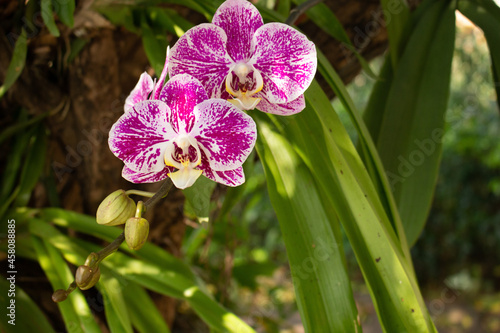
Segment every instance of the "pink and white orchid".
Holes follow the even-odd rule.
[[[108,141],[111,151],[126,164],[121,176],[134,183],[156,182],[170,177],[176,187],[183,189],[192,185],[201,174],[217,182],[230,186],[237,186],[245,181],[242,165],[254,147],[256,139],[256,125],[250,117],[223,99],[210,99],[201,83],[196,79],[188,75],[178,75],[170,80],[161,88],[164,78],[159,80],[160,86],[154,84],[143,75],[127,100],[131,107],[125,106],[126,111],[111,128]]]
[[[201,24],[187,31],[172,48],[169,59],[169,74],[171,78],[181,74],[189,74],[198,79],[205,87],[210,97],[227,99],[241,109],[248,110],[256,108],[265,112],[282,115],[289,115],[302,111],[305,106],[303,93],[307,89],[315,75],[317,64],[316,50],[314,44],[304,35],[288,25],[280,23],[263,24],[262,18],[256,7],[246,0],[227,0],[218,9],[211,23]]]

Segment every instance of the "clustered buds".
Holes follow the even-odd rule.
[[[137,205],[127,194],[124,190],[117,190],[107,196],[99,206],[96,216],[96,219],[99,224],[110,226],[115,226],[125,223],[125,228],[124,232],[125,240],[130,249],[135,250],[140,250],[147,240],[149,232],[149,222],[142,217],[144,206],[142,201],[139,201]],[[86,280],[89,273],[85,266],[80,266],[79,269],[82,285],[92,282]],[[82,288],[77,280],[78,287]],[[95,271],[93,274],[97,274]]]
[[[125,191],[120,189],[109,194],[102,202],[99,206],[96,215],[97,224],[98,223],[102,225],[113,226],[119,225],[125,223],[126,220],[133,215],[136,208],[135,202],[125,193]]]

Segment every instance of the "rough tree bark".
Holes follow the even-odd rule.
[[[107,146],[107,134],[110,127],[123,112],[123,102],[143,71],[150,69],[139,37],[119,27],[114,27],[102,17],[88,9],[90,2],[78,1],[74,29],[69,29],[60,24],[61,38],[52,37],[41,23],[41,17],[35,17],[32,22],[24,23],[30,30],[29,48],[26,66],[20,78],[0,102],[2,127],[9,126],[20,107],[26,108],[33,115],[57,109],[56,113],[45,121],[50,133],[50,144],[46,162],[55,178],[62,207],[68,209],[93,215],[100,201],[109,193],[119,188],[128,189],[133,186],[120,177],[122,162],[112,155]],[[365,58],[370,59],[383,53],[387,47],[387,36],[378,0],[325,1],[341,21],[354,44]],[[179,191],[173,191],[164,202],[147,215],[152,224],[151,241],[180,256],[180,247],[185,228],[182,212],[183,198]],[[349,82],[361,70],[357,60],[305,16],[301,16],[297,23],[325,54],[337,70],[345,82]],[[0,23],[2,31],[0,53],[0,77],[2,81],[13,50],[7,36],[19,26],[19,1],[1,0]],[[76,36],[86,39],[88,43],[72,62],[67,62],[70,42]],[[175,302],[159,295],[156,300],[171,325],[175,316]],[[43,186],[39,186],[31,204],[37,207],[48,206],[48,200],[44,193]],[[50,311],[56,312],[53,304],[40,298],[50,296],[50,291],[41,295],[33,290],[32,296]],[[184,13],[187,17],[201,22],[200,14]],[[159,186],[154,184],[133,187],[150,190]],[[3,167],[7,154],[1,156]],[[167,36],[173,46],[172,36]]]

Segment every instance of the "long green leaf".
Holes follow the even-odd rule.
[[[62,257],[46,239],[33,236],[32,241],[38,256],[38,261],[45,272],[54,289],[66,289],[71,282],[73,278],[70,271]],[[79,291],[74,291],[72,297],[67,301],[58,303],[59,308],[65,322],[66,327],[69,332],[101,332],[97,325],[83,296]],[[36,227],[45,222],[35,219],[30,222],[30,229],[36,229]]]
[[[74,18],[75,4],[75,0],[52,0],[52,3],[54,7],[54,10],[57,14],[59,18],[66,26],[70,27],[70,28],[74,26]]]
[[[59,37],[60,34],[54,19],[54,16],[52,6],[52,0],[41,0],[41,14],[43,21],[48,29],[50,33],[56,37]]]
[[[306,332],[357,332],[361,330],[357,321],[357,313],[345,265],[339,226],[335,216],[327,216],[321,204],[320,194],[315,188],[310,172],[284,138],[263,122],[259,122],[259,137],[257,148],[265,168],[271,200],[279,220],[290,264],[298,305]]]
[[[335,210],[345,230],[369,288],[382,325],[387,332],[426,332],[435,330],[421,295],[408,258],[406,257],[387,217],[372,182],[342,124],[332,109],[330,102],[317,83],[313,82],[306,93],[306,109],[293,118],[279,118],[284,132],[311,171],[315,179],[327,196],[326,200]]]
[[[15,206],[26,206],[31,196],[33,189],[37,183],[45,165],[45,157],[47,146],[47,137],[45,127],[42,123],[38,127],[35,133],[30,139],[31,141],[21,173],[19,183],[19,192],[14,203]]]
[[[7,333],[12,332],[34,332],[55,333],[55,331],[50,324],[44,314],[31,298],[17,284],[15,287],[15,296],[9,296],[8,292],[10,289],[10,281],[5,279],[11,277],[7,274],[5,278],[0,279],[0,289],[6,292],[0,293],[0,305],[2,309],[6,309],[6,317],[0,323],[0,330]],[[11,300],[14,300],[15,311],[14,320],[11,319],[14,317],[9,317],[10,312],[9,307],[12,307]]]
[[[105,308],[105,313],[111,333],[133,333],[132,325],[127,308],[123,291],[123,284],[115,275],[111,273],[111,270],[106,267],[101,267],[101,277],[99,281],[99,288],[103,296]]]
[[[170,331],[164,320],[148,293],[133,281],[128,280],[125,282],[121,282],[125,291],[123,294],[125,298],[125,301],[129,310],[130,318],[134,327],[141,333],[148,333],[152,332],[159,333],[170,333]]]
[[[4,82],[0,87],[0,97],[1,99],[6,92],[14,83],[23,71],[25,64],[27,52],[27,42],[26,31],[23,29],[15,44],[12,58],[7,69],[5,77]]]
[[[393,68],[396,68],[398,63],[404,46],[404,42],[403,40],[405,28],[409,21],[410,13],[406,0],[381,0],[381,3],[384,13],[386,24],[389,40],[390,52]]]
[[[149,26],[146,21],[143,21],[141,25],[142,37],[143,44],[146,54],[151,65],[154,69],[156,74],[159,75],[162,71],[165,63],[166,55],[167,43],[164,36],[157,36],[153,30]]]
[[[192,276],[186,274],[182,271],[175,271],[163,263],[155,264],[147,260],[131,258],[120,252],[116,252],[104,260],[101,265],[135,282],[144,287],[169,296],[186,300],[199,316],[204,319],[209,326],[218,331],[225,332],[254,332],[249,326],[236,316],[228,311],[206,294],[201,287],[193,282]],[[44,237],[46,241],[51,243],[64,255],[65,259],[76,265],[80,265],[85,259],[88,253],[100,250],[96,245],[77,239],[71,239],[43,221],[38,220],[39,223],[30,223],[33,234]]]
[[[414,244],[425,224],[430,208],[439,167],[441,152],[441,139],[444,129],[444,114],[447,107],[455,33],[455,24],[454,9],[445,2],[436,2],[425,14],[415,29],[395,72],[377,139],[377,147],[387,173],[403,223],[408,243]]]

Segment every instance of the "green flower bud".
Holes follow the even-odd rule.
[[[89,289],[95,285],[98,281],[100,277],[100,270],[98,266],[96,269],[92,269],[88,266],[84,265],[78,267],[75,277],[75,281],[77,285],[81,290],[85,290]]]
[[[113,226],[123,224],[130,217],[134,215],[136,209],[136,205],[134,201],[130,198],[128,196],[125,191],[120,189],[109,194],[101,203],[98,208],[96,216],[97,223],[104,225]]]
[[[139,250],[144,244],[147,240],[149,232],[149,223],[146,219],[137,217],[132,217],[127,220],[125,226],[125,230],[124,230],[126,242],[130,249],[135,250]]]
[[[60,302],[65,301],[68,295],[66,291],[67,290],[62,289],[58,289],[53,293],[52,298],[53,302]]]

